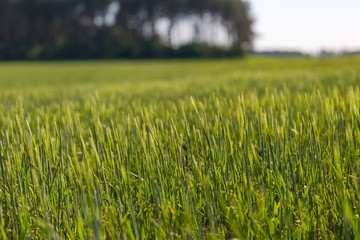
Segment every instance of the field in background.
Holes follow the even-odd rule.
[[[360,58],[298,59],[250,58],[243,60],[95,62],[0,63],[0,239],[33,237],[56,239],[134,239],[138,238],[159,239],[259,238],[335,239],[360,237],[360,188]]]

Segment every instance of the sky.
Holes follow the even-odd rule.
[[[251,5],[251,10],[252,14],[255,18],[255,31],[257,35],[255,39],[255,49],[259,51],[279,49],[284,50],[297,50],[312,53],[316,53],[322,50],[329,50],[336,51],[360,49],[360,0],[248,0]]]

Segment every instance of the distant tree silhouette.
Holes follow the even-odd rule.
[[[1,0],[0,5],[0,59],[52,59],[115,58],[179,57],[210,57],[229,56],[242,54],[244,49],[252,45],[252,20],[249,14],[248,4],[240,0],[100,0]],[[209,23],[204,22],[205,16],[210,17],[217,27],[226,32],[226,36],[221,47],[208,35]],[[183,43],[184,47],[178,46],[173,35],[174,29],[182,23],[195,30],[189,35],[190,41]],[[158,27],[164,23],[168,24],[166,28]],[[180,32],[180,35],[187,35]]]

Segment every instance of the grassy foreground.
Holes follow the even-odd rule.
[[[280,59],[250,58],[245,60],[217,61],[24,63],[0,63],[0,239],[140,239],[253,239],[360,239],[360,89],[360,58],[308,59]]]

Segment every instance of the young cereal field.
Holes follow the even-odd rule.
[[[360,239],[360,58],[298,59],[278,59],[251,57],[244,60],[79,62],[25,63],[0,63],[0,239],[274,239]]]

